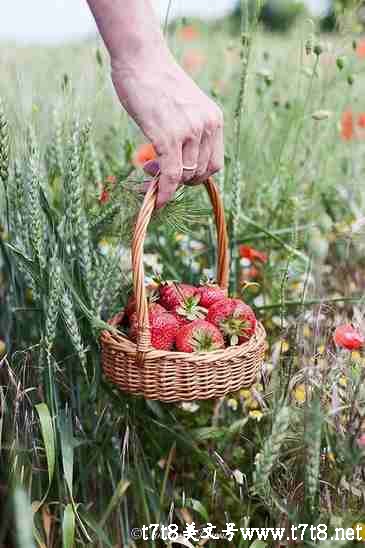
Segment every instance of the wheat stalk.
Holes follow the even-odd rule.
[[[29,128],[28,135],[28,166],[26,184],[22,188],[22,199],[24,204],[25,214],[25,219],[29,229],[29,237],[34,256],[38,259],[41,268],[45,268],[47,264],[47,259],[45,251],[45,244],[43,236],[45,234],[44,227],[44,214],[40,204],[40,182],[41,178],[40,159],[40,154],[36,143],[34,134],[31,128]]]
[[[47,349],[50,349],[56,336],[57,322],[59,313],[61,297],[64,289],[61,278],[61,268],[58,261],[57,249],[50,262],[49,283],[49,291],[46,314],[45,329],[45,340]]]
[[[66,211],[69,224],[72,229],[72,233],[79,259],[80,268],[84,278],[86,287],[90,293],[92,274],[92,256],[90,242],[89,229],[83,205],[80,151],[80,132],[79,123],[76,119],[73,129],[68,164],[67,176],[65,180],[66,202]]]
[[[322,423],[322,418],[319,399],[315,399],[310,403],[311,407],[307,412],[305,436],[306,452],[306,467],[305,471],[306,483],[306,495],[312,510],[314,510],[316,497],[318,492],[321,445]]]
[[[256,460],[254,476],[255,490],[259,492],[265,491],[267,488],[271,472],[276,462],[280,455],[281,448],[286,438],[289,424],[289,410],[287,407],[283,407],[278,413],[274,421],[271,434],[265,442],[262,451]]]

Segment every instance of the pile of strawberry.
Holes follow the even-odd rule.
[[[182,352],[208,352],[234,345],[239,345],[249,340],[255,331],[256,327],[256,317],[251,308],[241,300],[227,297],[225,291],[215,284],[211,282],[204,283],[197,287],[183,283],[161,282],[159,284],[148,287],[149,317],[151,336],[151,343],[154,348],[162,350],[176,350]],[[131,296],[128,302],[124,314],[123,324],[129,337],[135,342],[138,334],[138,322],[135,297]]]

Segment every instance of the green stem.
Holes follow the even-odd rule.
[[[312,306],[318,304],[323,304],[339,302],[357,303],[361,302],[364,298],[363,296],[359,297],[341,297],[331,298],[315,299],[307,301],[300,300],[296,301],[286,301],[282,303],[273,304],[254,307],[258,310],[269,310],[283,307],[292,306]]]

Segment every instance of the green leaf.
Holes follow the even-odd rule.
[[[17,546],[20,548],[35,548],[33,537],[33,518],[31,505],[27,495],[23,488],[19,487],[16,487],[13,497],[14,510]]]
[[[267,543],[261,540],[256,539],[250,546],[250,548],[265,548],[269,545]]]
[[[209,515],[206,509],[201,502],[195,499],[187,499],[186,503],[186,507],[190,508],[197,512],[204,520],[206,522],[210,521],[209,520]]]
[[[62,462],[64,475],[70,496],[72,497],[73,491],[73,479],[74,457],[74,440],[73,436],[72,427],[71,416],[67,413],[62,413],[59,423],[60,438],[61,442]]]
[[[62,528],[63,548],[74,548],[75,542],[75,516],[72,505],[68,504],[64,511]]]
[[[193,430],[192,432],[192,436],[193,436],[195,440],[201,441],[215,439],[219,439],[225,436],[225,435],[227,431],[225,428],[209,427],[201,427],[203,428],[198,428]]]
[[[100,521],[100,527],[104,526],[108,518],[112,512],[117,506],[120,502],[129,486],[131,483],[123,479],[121,479],[118,484],[116,489],[103,515]]]
[[[53,479],[55,467],[55,435],[51,416],[48,407],[44,402],[35,406],[40,420],[42,437],[43,439],[46,453],[48,476],[48,487],[46,492],[35,511],[38,511],[45,501],[48,495]]]

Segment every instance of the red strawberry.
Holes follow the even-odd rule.
[[[207,309],[201,306],[200,305],[200,297],[197,293],[197,295],[186,298],[183,303],[182,303],[170,311],[178,320],[180,326],[184,325],[198,319],[204,319],[207,313]]]
[[[147,284],[146,289],[147,299],[149,303],[154,303],[157,301],[158,297],[157,289],[157,285],[152,283],[148,285]],[[131,295],[128,300],[125,309],[125,314],[127,318],[130,318],[132,315],[136,310],[136,300],[134,295]]]
[[[254,313],[250,307],[239,299],[227,298],[217,302],[209,308],[208,314],[206,320],[219,328],[224,335],[228,338],[231,345],[235,345],[240,344],[250,339],[256,328],[256,318]]]
[[[151,335],[151,343],[154,348],[161,350],[171,350],[174,344],[176,336],[179,326],[178,322],[174,316],[166,311],[163,307],[158,304],[154,304],[150,306],[149,315],[149,319]],[[135,312],[130,319],[130,330],[129,334],[131,339],[137,341],[138,323],[137,315]]]
[[[337,345],[343,348],[350,350],[357,350],[361,348],[365,343],[365,339],[363,335],[355,328],[350,324],[345,324],[337,327],[334,334],[334,340]]]
[[[206,308],[208,308],[217,302],[225,298],[226,298],[226,291],[218,286],[217,284],[211,283],[207,283],[197,288],[197,292],[200,296],[200,305]]]
[[[174,309],[185,301],[189,297],[194,296],[197,290],[194,286],[186,284],[179,284],[171,282],[167,282],[166,284],[160,286],[160,304],[168,310]]]
[[[206,321],[199,319],[201,320],[196,320],[180,328],[176,337],[176,347],[178,351],[185,352],[207,352],[219,349],[224,347],[224,339],[218,328]]]

